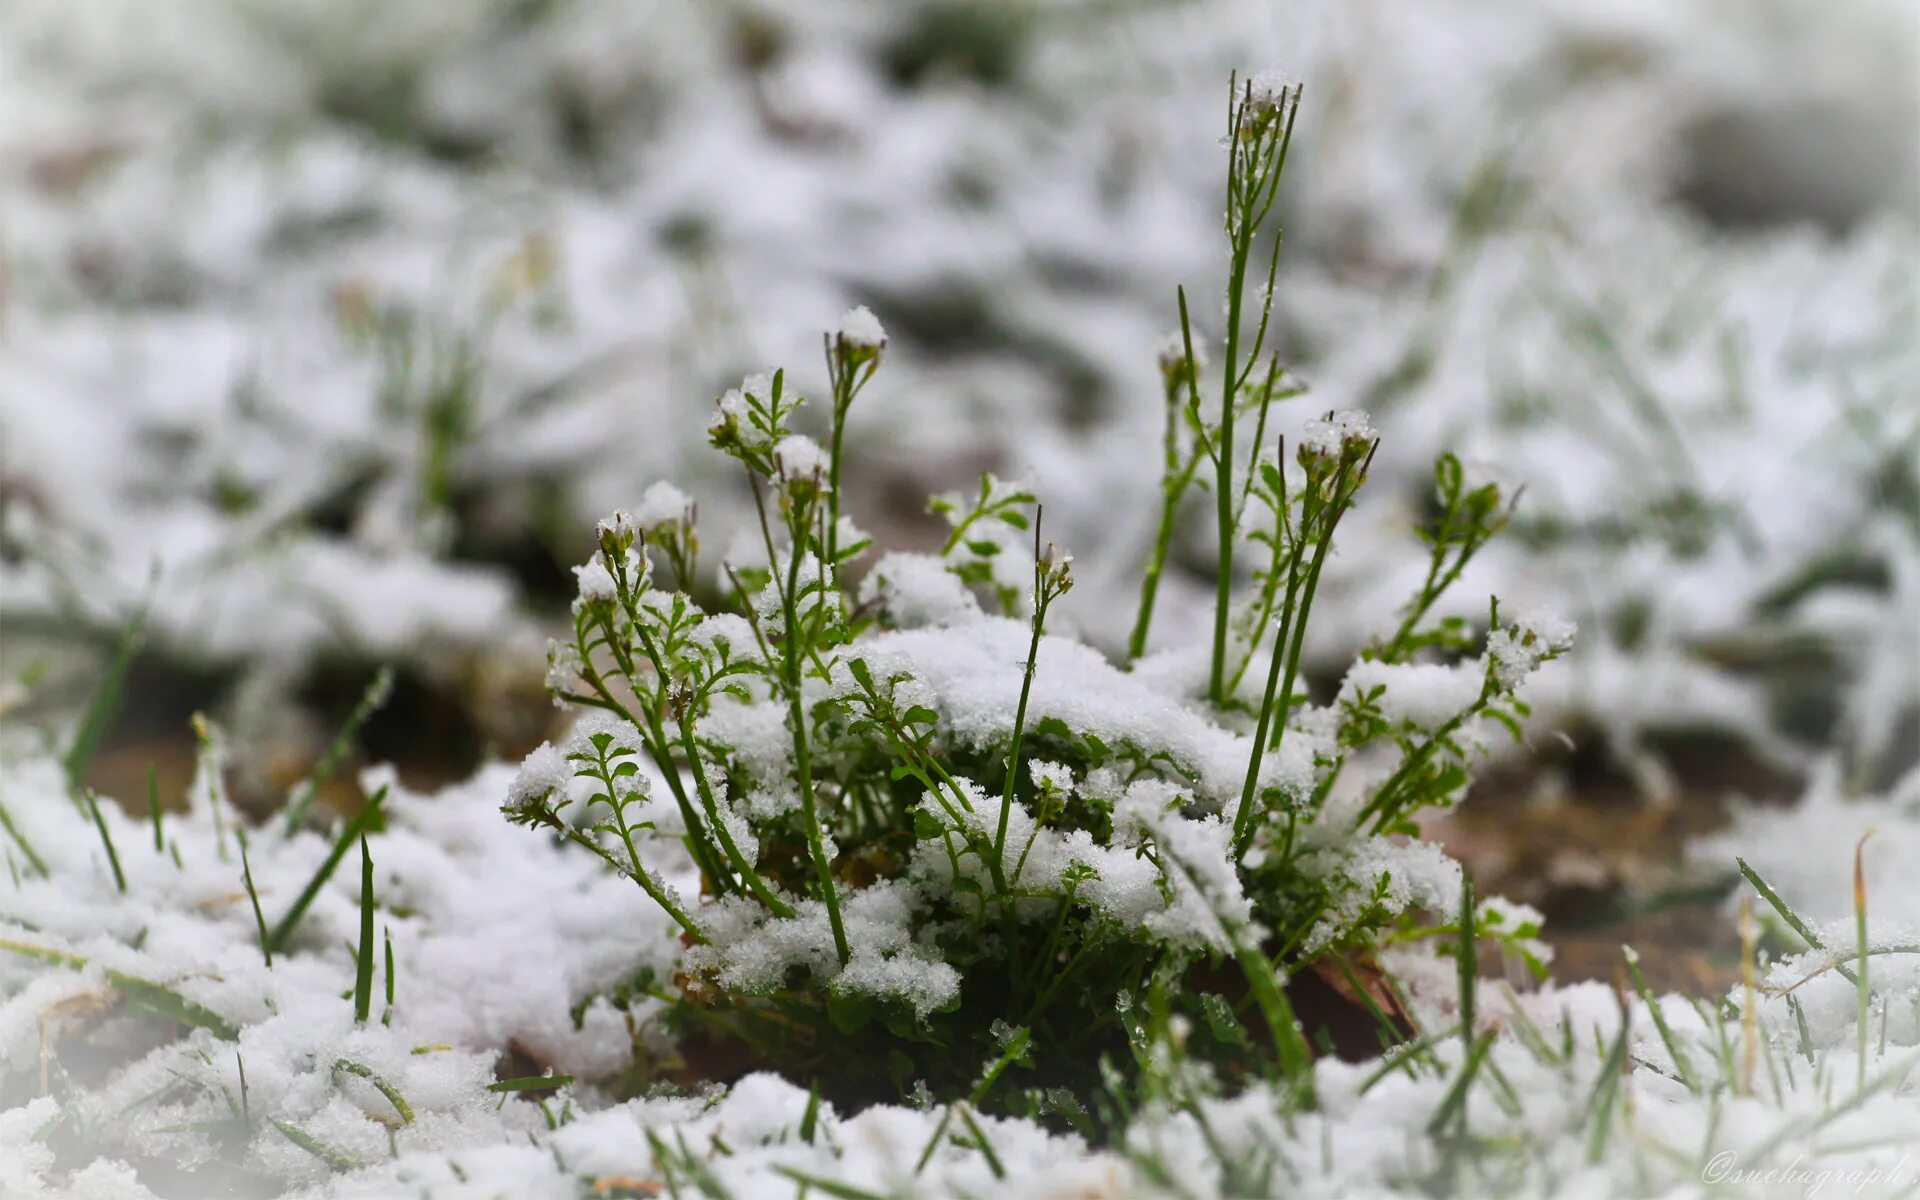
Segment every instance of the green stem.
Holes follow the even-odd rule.
[[[848,962],[850,953],[830,864],[825,851],[812,775],[810,746],[801,691],[797,609],[795,604],[801,549],[797,538],[791,543],[787,585],[781,597],[786,631],[783,641],[784,671],[797,779],[800,792],[809,852],[820,884],[838,958],[842,966]]]
[[[715,796],[710,786],[695,742],[690,712],[680,723],[683,741],[692,773],[710,823],[729,860],[740,874],[747,887],[763,905],[780,917],[791,918],[795,911],[770,890],[752,864],[743,854],[721,818]]]

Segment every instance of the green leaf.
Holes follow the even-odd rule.
[[[830,992],[827,999],[827,1010],[829,1019],[837,1031],[843,1034],[853,1034],[870,1023],[874,1016],[873,998],[865,993],[847,992],[835,990]]]
[[[1225,1044],[1241,1048],[1250,1048],[1250,1041],[1245,1030],[1234,1014],[1231,1006],[1219,993],[1202,993],[1199,998],[1202,1014],[1210,1031],[1216,1039]]]

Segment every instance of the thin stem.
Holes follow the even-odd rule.
[[[770,890],[752,864],[743,854],[721,818],[716,798],[711,788],[695,741],[690,707],[680,722],[683,743],[695,782],[710,823],[728,858],[740,875],[746,886],[761,903],[780,917],[791,918],[795,911]]]
[[[798,538],[790,538],[787,585],[781,595],[786,633],[782,640],[784,673],[797,780],[800,792],[808,847],[826,906],[838,960],[843,966],[851,957],[830,864],[826,854],[812,775],[811,751],[801,691],[800,651],[796,602],[801,548]]]
[[[1011,808],[1017,781],[1021,747],[1048,599],[1044,576],[1045,570],[1040,551],[1041,513],[1037,511],[1034,526],[1035,554],[1034,577],[1034,615],[1029,646],[1006,767],[1007,771],[994,843],[995,859],[1003,859]]]

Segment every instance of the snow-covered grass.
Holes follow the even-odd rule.
[[[1289,62],[1317,96],[1298,132],[1309,171],[1283,200],[1293,231],[1274,301],[1291,368],[1389,434],[1370,505],[1325,573],[1330,596],[1309,660],[1333,674],[1393,617],[1399,591],[1374,582],[1408,565],[1429,463],[1445,451],[1500,465],[1530,491],[1524,541],[1483,556],[1463,591],[1540,594],[1587,628],[1575,662],[1540,698],[1559,723],[1594,726],[1656,791],[1664,782],[1651,735],[1710,727],[1790,766],[1839,724],[1856,781],[1871,781],[1912,679],[1886,667],[1910,606],[1914,347],[1910,4],[1862,0],[1831,21],[1799,5],[1349,2],[1100,4],[951,0],[860,8],[771,0],[743,6],[479,3],[465,5],[24,0],[0,13],[9,278],[0,389],[9,569],[0,604],[19,629],[54,616],[115,629],[142,603],[157,559],[152,648],[190,663],[235,664],[285,690],[316,653],[444,664],[553,598],[590,520],[631,498],[635,478],[676,473],[729,521],[749,511],[731,475],[688,478],[701,439],[671,407],[766,361],[797,361],[826,315],[865,299],[903,340],[894,402],[857,411],[847,444],[888,485],[995,472],[1046,492],[1058,540],[1079,547],[1082,590],[1062,611],[1102,647],[1129,645],[1133,612],[1092,599],[1135,579],[1160,526],[1128,497],[1163,428],[1149,363],[1176,280],[1219,286],[1217,166],[1195,128],[1218,119],[1214,80],[1263,56]],[[1215,578],[1202,557],[1174,555],[1163,584],[1181,613]],[[1167,646],[1212,633],[1176,617],[1155,634]]]
[[[1913,1194],[1920,1109],[1920,913],[1898,872],[1918,843],[1911,757],[1920,548],[1910,90],[1912,11],[1870,0],[1838,20],[1791,6],[1363,3],[740,5],[25,3],[0,7],[0,157],[9,212],[0,352],[0,607],[14,645],[67,647],[80,629],[121,648],[79,721],[26,729],[38,663],[0,695],[0,1196]],[[1467,797],[1476,765],[1550,729],[1601,739],[1650,793],[1673,789],[1653,738],[1712,729],[1813,780],[1797,808],[1752,807],[1686,852],[1704,875],[1733,877],[1742,981],[1723,995],[1654,996],[1629,949],[1616,986],[1547,984],[1539,913],[1476,892],[1420,820]],[[256,731],[323,655],[448,677],[532,657],[562,605],[572,599],[546,678],[571,725],[525,761],[431,793],[368,769],[357,816],[315,802],[336,752],[274,812],[228,797],[232,768],[276,753]],[[140,638],[158,658],[237,669],[184,796],[94,795],[85,772]],[[1296,66],[1238,89],[1224,156],[1202,135],[1229,67],[1275,50]],[[954,481],[915,542],[874,497]],[[792,366],[725,390],[704,433],[683,405],[769,360]],[[824,339],[824,374],[799,355],[821,317],[862,299]],[[387,692],[383,670],[335,744],[342,751]],[[1728,190],[1727,150],[1760,186]]]

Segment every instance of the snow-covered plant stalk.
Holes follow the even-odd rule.
[[[1233,575],[1233,557],[1239,514],[1233,491],[1235,417],[1247,385],[1258,367],[1270,321],[1281,238],[1275,236],[1260,301],[1260,314],[1253,341],[1242,353],[1242,328],[1248,272],[1256,241],[1276,201],[1302,91],[1264,75],[1248,81],[1243,88],[1230,84],[1226,232],[1230,249],[1221,404],[1210,451],[1214,463],[1219,553],[1209,690],[1214,703],[1223,702]],[[1193,364],[1192,326],[1183,292],[1180,298],[1183,343],[1188,363]],[[1270,368],[1257,402],[1263,426],[1278,372]],[[1196,371],[1188,371],[1189,387],[1197,389]],[[1258,448],[1261,434],[1257,430],[1252,444]]]

